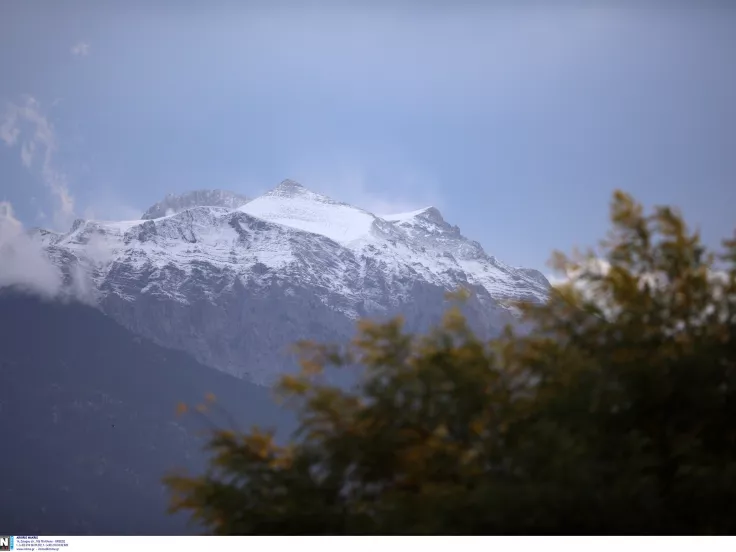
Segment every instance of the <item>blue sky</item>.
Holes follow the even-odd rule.
[[[424,2],[143,2],[3,0],[0,15],[0,200],[10,201],[23,224],[63,228],[75,217],[132,219],[167,193],[202,188],[227,188],[255,196],[289,177],[309,187],[376,212],[399,211],[433,205],[490,253],[509,263],[543,269],[552,250],[592,245],[606,233],[608,204],[613,188],[625,189],[647,204],[676,204],[713,245],[734,231],[736,215],[736,6],[725,2],[682,3],[569,1],[545,8],[536,3]]]

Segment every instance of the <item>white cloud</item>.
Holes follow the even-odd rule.
[[[35,153],[35,142],[26,142],[22,144],[21,151],[21,160],[23,164],[26,168],[30,168],[33,161],[33,157]]]
[[[390,214],[410,211],[425,207],[433,206],[441,209],[443,202],[433,182],[427,178],[423,179],[417,175],[408,173],[396,175],[392,183],[393,188],[390,192],[377,190],[371,187],[367,176],[356,173],[353,177],[344,180],[346,196],[350,198],[352,203],[375,214]]]
[[[15,145],[20,134],[20,130],[17,126],[17,114],[11,110],[7,110],[7,111],[0,122],[0,138],[4,141],[7,146],[11,146]]]
[[[68,265],[70,276],[66,283],[60,269],[56,266],[48,255],[41,240],[36,239],[24,229],[23,224],[15,217],[12,205],[8,202],[0,202],[0,288],[10,288],[40,296],[46,299],[66,301],[78,301],[94,306],[97,296],[91,274],[93,269],[110,260],[112,253],[107,245],[103,241],[93,239],[90,243],[89,259],[83,262],[79,261]]]
[[[80,41],[71,47],[71,53],[75,56],[82,57],[90,55],[90,44]]]
[[[286,176],[293,178],[308,188],[379,215],[404,212],[430,206],[442,208],[443,202],[436,180],[418,170],[395,163],[382,163],[382,174],[371,175],[369,170],[365,169],[365,164],[343,159],[337,161],[318,164],[312,161],[304,164]]]
[[[14,147],[21,141],[20,154],[21,161],[26,168],[31,169],[38,167],[42,180],[51,193],[55,200],[54,224],[65,229],[74,218],[74,199],[69,190],[66,175],[56,167],[55,157],[58,147],[54,126],[44,114],[38,101],[28,95],[21,104],[8,103],[0,121],[0,137],[8,147]]]
[[[45,254],[40,244],[33,240],[24,230],[23,226],[15,217],[11,204],[7,202],[0,202],[0,288],[9,287],[19,288],[49,298],[57,297],[63,284],[61,274]]]

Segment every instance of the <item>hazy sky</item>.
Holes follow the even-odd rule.
[[[380,213],[434,205],[465,234],[480,241],[488,252],[510,263],[543,269],[551,251],[593,244],[605,234],[611,190],[620,186],[647,203],[678,205],[711,243],[732,233],[736,224],[736,2],[647,3],[570,0],[542,9],[537,2],[507,2],[321,2],[27,1],[1,0],[0,5],[0,200],[10,201],[23,224],[65,228],[74,217],[134,218],[168,192],[218,187],[255,195],[290,177],[315,190]]]

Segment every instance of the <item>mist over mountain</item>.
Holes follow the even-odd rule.
[[[247,202],[248,198],[244,195],[229,191],[219,190],[197,190],[180,194],[169,194],[161,201],[150,207],[140,218],[145,220],[153,219],[178,213],[189,208],[204,206],[219,207],[223,207],[233,209],[239,207]]]

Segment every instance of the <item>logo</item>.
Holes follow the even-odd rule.
[[[0,551],[10,551],[14,549],[14,536],[0,536]]]

